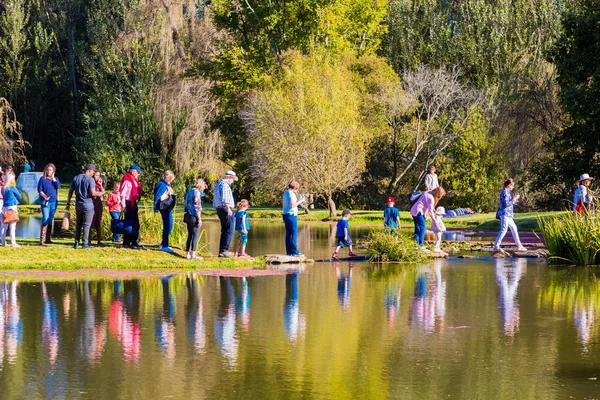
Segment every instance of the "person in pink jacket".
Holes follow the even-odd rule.
[[[415,227],[414,234],[416,241],[421,250],[426,250],[424,244],[426,233],[426,213],[432,218],[432,228],[437,228],[435,216],[435,208],[439,200],[446,195],[446,191],[442,187],[438,187],[430,191],[423,193],[411,208],[410,213],[412,215]]]

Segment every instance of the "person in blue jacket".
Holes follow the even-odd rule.
[[[40,230],[40,240],[39,244],[43,246],[45,241],[47,243],[52,243],[51,237],[54,218],[57,206],[58,197],[57,192],[61,185],[59,179],[55,177],[56,168],[54,164],[50,163],[44,167],[43,176],[39,179],[37,188],[40,198],[42,218],[42,224]]]
[[[172,211],[175,205],[176,201],[171,184],[174,181],[175,177],[172,171],[168,170],[164,172],[161,180],[154,186],[154,212],[160,212],[163,223],[163,228],[162,241],[158,248],[169,253],[174,253],[173,249],[169,245],[169,237],[173,227],[173,220]]]
[[[4,219],[8,212],[13,211],[16,215],[17,211],[17,206],[22,198],[21,194],[14,185],[15,181],[15,175],[11,173],[7,173],[1,190],[3,199],[1,234],[1,242],[2,246],[6,246],[6,238],[7,230],[10,229],[11,243],[13,247],[20,247],[16,242],[16,221],[10,222],[6,224],[4,223]]]

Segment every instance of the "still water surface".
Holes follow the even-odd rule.
[[[528,399],[599,398],[600,356],[599,338],[600,280],[593,269],[555,269],[539,261],[478,259],[441,261],[419,266],[389,265],[384,267],[368,263],[316,263],[286,275],[242,278],[209,277],[190,274],[123,280],[20,281],[0,277],[0,398],[16,399],[29,398],[186,398],[190,399],[269,398]],[[327,257],[332,245],[329,227],[301,228],[301,249],[314,258]],[[276,250],[280,244],[277,225],[255,224],[255,254]],[[356,238],[367,232],[358,230],[352,232]]]

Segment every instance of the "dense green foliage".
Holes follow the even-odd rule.
[[[599,174],[597,124],[599,40],[600,3],[595,0],[371,0],[311,0],[302,2],[241,0],[123,0],[117,3],[107,0],[8,0],[0,4],[0,96],[7,99],[23,129],[17,152],[0,160],[2,164],[35,159],[38,166],[54,161],[61,171],[74,173],[87,162],[94,162],[113,179],[119,178],[130,163],[137,162],[144,168],[143,183],[148,188],[167,167],[187,182],[199,173],[213,183],[226,168],[240,173],[240,194],[267,202],[285,180],[295,176],[305,181],[305,189],[320,196],[321,205],[338,203],[350,207],[377,207],[389,193],[400,197],[419,186],[429,163],[438,164],[442,183],[450,190],[444,205],[494,210],[502,179],[514,175],[522,195],[521,208],[562,207],[572,191],[571,183],[581,173]],[[286,173],[270,178],[256,171],[279,168],[281,159],[305,159],[307,164],[325,166],[320,157],[334,165],[335,152],[322,151],[327,143],[340,147],[352,133],[353,167],[344,183],[322,185],[306,173]],[[297,139],[289,155],[280,151],[284,146],[259,140],[278,136]],[[318,168],[311,173],[339,180],[339,176]],[[258,156],[257,148],[279,157]],[[337,173],[345,171],[343,160]]]
[[[545,218],[539,217],[539,223],[540,229],[543,233],[546,246],[550,253],[550,259],[560,264],[563,263],[585,266],[586,265],[600,265],[600,220],[596,214],[586,215],[575,215],[569,213],[561,217]]]

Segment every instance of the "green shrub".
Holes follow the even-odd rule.
[[[544,240],[547,248],[550,254],[550,261],[561,263],[565,262],[577,265],[596,265],[600,264],[600,219],[594,212],[590,215],[574,215],[570,213],[560,217],[544,218],[538,217],[539,226],[544,236]]]
[[[398,236],[390,235],[383,231],[372,231],[369,235],[366,241],[366,250],[375,260],[382,261],[416,262],[428,258],[418,250],[413,237],[407,233],[399,232]]]

